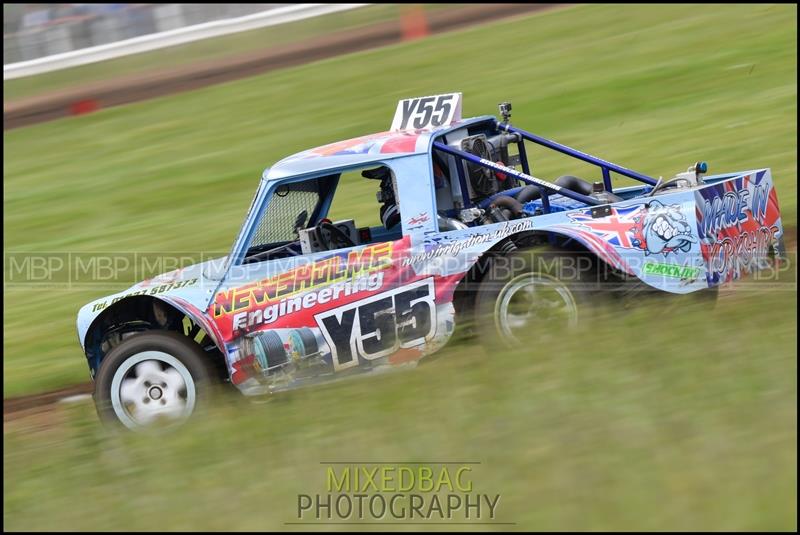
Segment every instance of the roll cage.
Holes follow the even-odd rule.
[[[542,195],[542,207],[545,214],[550,213],[549,194],[557,193],[572,199],[593,206],[605,203],[597,199],[562,187],[531,175],[525,144],[527,140],[601,168],[605,190],[612,193],[611,171],[652,186],[656,185],[658,180],[567,146],[512,126],[506,122],[496,122],[496,127],[499,131],[513,134],[517,137],[516,141],[522,172],[498,163],[483,159],[464,151],[456,149],[438,141],[433,141],[433,148],[456,157],[463,161],[467,161],[485,168],[511,176],[527,184],[543,188],[547,194]],[[464,165],[456,165],[459,181],[462,185],[464,208],[474,206],[467,193]],[[501,193],[508,194],[510,190]]]

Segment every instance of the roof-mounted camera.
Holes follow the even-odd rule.
[[[512,106],[510,102],[503,102],[498,105],[500,113],[503,118],[503,123],[509,123],[510,121]]]

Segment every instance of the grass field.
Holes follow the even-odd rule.
[[[485,529],[574,530],[789,530],[796,527],[797,480],[795,295],[782,291],[766,299],[747,294],[729,299],[713,317],[689,309],[671,317],[646,309],[615,321],[612,329],[591,332],[591,350],[582,337],[567,337],[555,352],[487,355],[466,344],[450,347],[443,358],[415,370],[289,394],[265,405],[223,405],[179,435],[121,439],[102,434],[90,403],[67,407],[37,423],[48,427],[33,431],[31,420],[6,423],[4,437],[4,528],[11,530],[193,529],[276,530],[297,519],[297,494],[325,493],[325,461],[476,461],[471,478],[476,492],[501,494],[496,520],[516,525],[478,526]],[[434,526],[405,525],[405,529],[438,529]]]
[[[297,494],[322,492],[325,477],[318,463],[325,460],[477,460],[475,487],[502,495],[498,520],[517,523],[495,529],[796,529],[797,437],[796,284],[769,291],[742,291],[721,301],[713,316],[690,310],[671,315],[649,305],[581,337],[567,337],[560,348],[490,356],[465,343],[450,347],[443,358],[414,371],[291,394],[264,406],[221,406],[184,433],[156,440],[111,438],[102,433],[89,404],[79,404],[46,416],[39,430],[28,420],[4,425],[4,523],[7,529],[282,529],[293,517]],[[226,252],[235,236],[264,167],[286,155],[316,145],[388,128],[397,98],[457,90],[464,93],[466,116],[494,113],[498,102],[512,100],[515,124],[654,176],[669,176],[704,158],[714,173],[770,166],[776,179],[785,227],[796,227],[796,81],[797,7],[788,5],[628,6],[586,5],[348,56],[195,91],[11,131],[4,138],[4,240],[6,252]],[[6,287],[4,295],[4,397],[86,381],[87,370],[75,337],[74,315],[82,304],[114,289]],[[548,179],[567,173],[592,178],[591,170],[534,150],[534,174]],[[351,201],[353,215],[374,213],[372,196]]]

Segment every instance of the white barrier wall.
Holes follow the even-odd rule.
[[[256,13],[191,25],[186,19],[196,18],[197,14],[187,10],[188,4],[161,4],[152,8],[156,32],[129,38],[132,29],[121,23],[122,19],[115,17],[99,17],[88,22],[84,21],[73,23],[87,25],[88,29],[82,27],[83,33],[70,31],[69,22],[36,30],[25,30],[9,36],[4,35],[4,80],[14,79],[157,49],[253,29],[286,23],[364,6],[370,4],[302,4],[284,5]],[[8,48],[12,38],[17,40],[19,59],[6,64],[6,59],[16,59]],[[246,9],[247,4],[243,4],[240,9]]]

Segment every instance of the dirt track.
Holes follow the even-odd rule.
[[[3,410],[4,422],[38,413],[53,406],[61,400],[74,396],[92,394],[94,387],[93,383],[88,382],[67,387],[48,392],[28,395],[5,399],[3,403]]]
[[[81,111],[114,106],[134,102],[178,92],[186,91],[331,57],[400,42],[404,38],[400,21],[390,21],[353,30],[326,35],[306,42],[268,50],[263,50],[222,60],[199,62],[182,68],[161,70],[150,73],[123,77],[36,97],[4,103],[4,130],[43,122],[67,116]],[[440,33],[511,16],[529,13],[553,7],[560,4],[482,4],[453,9],[438,10],[428,15],[427,20],[430,33]]]

